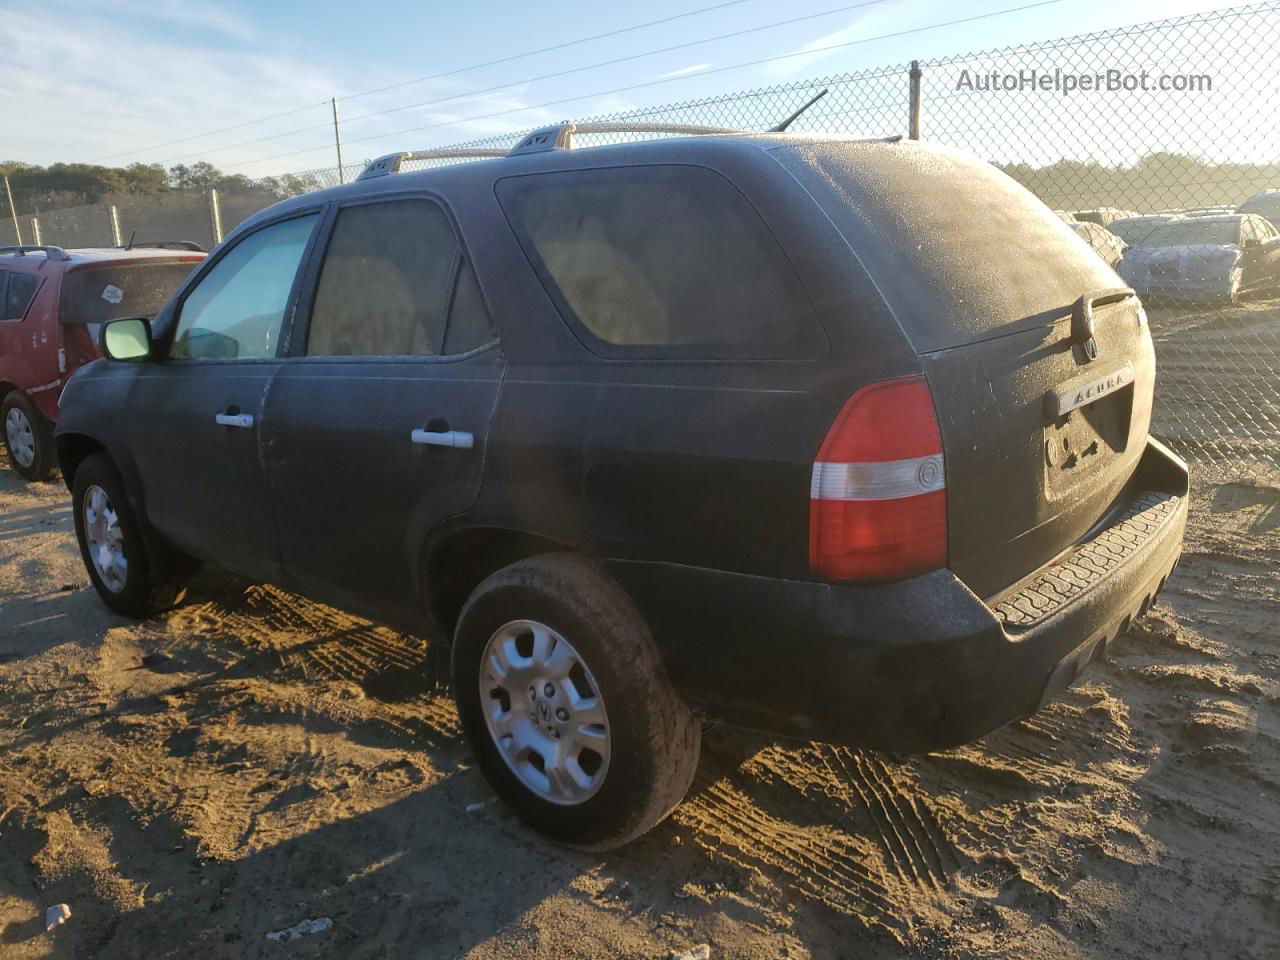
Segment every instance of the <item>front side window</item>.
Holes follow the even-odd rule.
[[[464,352],[493,338],[470,264],[465,261],[446,214],[438,204],[424,199],[402,199],[346,207],[338,216],[320,274],[310,324],[307,351],[308,356],[430,356]]]
[[[318,216],[314,213],[266,226],[241,240],[205,274],[187,296],[181,308],[170,356],[174,358],[211,359],[250,359],[274,357],[284,316],[302,258]]]
[[[11,320],[20,320],[24,318],[34,298],[41,281],[35,276],[14,271],[10,271],[7,289],[3,303],[3,315],[0,319]]]
[[[525,251],[562,309],[598,340],[591,348],[607,356],[693,357],[723,359],[789,359],[817,356],[825,346],[825,336],[797,274],[769,228],[739,190],[719,174],[702,167],[665,165],[586,170],[509,178],[499,184],[499,199]]]

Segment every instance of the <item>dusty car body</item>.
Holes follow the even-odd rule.
[[[1146,610],[1178,559],[1187,506],[1186,466],[1148,434],[1156,364],[1139,300],[1029,192],[989,165],[961,152],[924,144],[727,133],[573,150],[565,128],[532,134],[506,157],[400,174],[404,154],[377,160],[356,183],[287,200],[244,222],[150,324],[125,319],[105,328],[109,359],[81,370],[69,387],[56,439],[89,575],[106,604],[135,616],[176,601],[193,559],[214,562],[388,622],[452,637],[454,691],[468,736],[490,783],[521,816],[556,838],[594,850],[626,841],[662,818],[683,795],[697,762],[697,713],[781,734],[902,750],[932,749],[971,740],[1050,701]]]
[[[1200,217],[1179,217],[1154,227],[1139,241],[1128,246],[1118,272],[1134,289],[1145,295],[1157,297],[1236,301],[1248,293],[1274,293],[1280,286],[1280,236],[1268,221],[1256,215],[1230,214]]]

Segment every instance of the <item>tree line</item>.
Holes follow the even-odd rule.
[[[1236,205],[1260,189],[1280,186],[1280,164],[1214,163],[1180,153],[1160,152],[1145,155],[1131,164],[1104,165],[1095,161],[1064,159],[1040,167],[1021,163],[995,164],[1036,194],[1050,207],[1075,210],[1107,205],[1144,212],[1157,210],[1221,204]],[[221,193],[254,196],[268,203],[324,186],[317,177],[305,173],[251,179],[241,174],[227,174],[206,162],[170,166],[134,163],[126,167],[56,163],[45,167],[13,161],[0,163],[0,175],[9,175],[18,214],[33,214],[82,205],[108,202],[123,196],[159,197],[176,192],[217,190]]]
[[[92,164],[56,163],[46,166],[13,161],[0,162],[0,175],[9,177],[15,206],[19,214],[36,214],[70,207],[107,202],[123,197],[159,197],[177,192],[207,192],[213,188],[224,194],[257,195],[270,202],[316,189],[323,185],[316,177],[305,173],[252,179],[240,174],[228,174],[203,161],[189,165],[179,164],[166,168],[159,164],[134,163],[124,167],[110,167]]]

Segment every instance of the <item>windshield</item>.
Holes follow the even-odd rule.
[[[1149,220],[1141,219],[1117,221],[1112,223],[1108,229],[1128,244],[1133,245],[1139,245],[1147,240],[1151,232],[1168,221],[1163,219]]]
[[[115,265],[70,271],[64,278],[60,305],[60,320],[64,323],[99,324],[114,319],[129,317],[154,317],[200,261],[183,262],[149,262]]]
[[[1238,243],[1240,221],[1236,220],[1190,220],[1161,224],[1153,228],[1141,241],[1142,246],[1172,246],[1196,244],[1233,244]]]

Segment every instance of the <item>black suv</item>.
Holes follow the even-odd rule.
[[[455,699],[478,761],[500,797],[540,830],[583,849],[611,848],[652,827],[679,802],[695,773],[702,715],[773,732],[894,750],[934,749],[971,740],[1046,703],[1145,610],[1178,560],[1186,515],[1187,468],[1148,434],[1155,374],[1152,344],[1140,302],[1067,226],[1014,181],[972,156],[919,143],[723,133],[573,150],[565,128],[532,135],[505,157],[401,174],[402,155],[374,162],[356,183],[287,200],[248,220],[196,271],[154,321],[119,320],[103,330],[108,359],[86,368],[68,385],[56,440],[89,576],[112,609],[141,617],[176,602],[195,563],[204,559],[395,625],[450,636]]]

